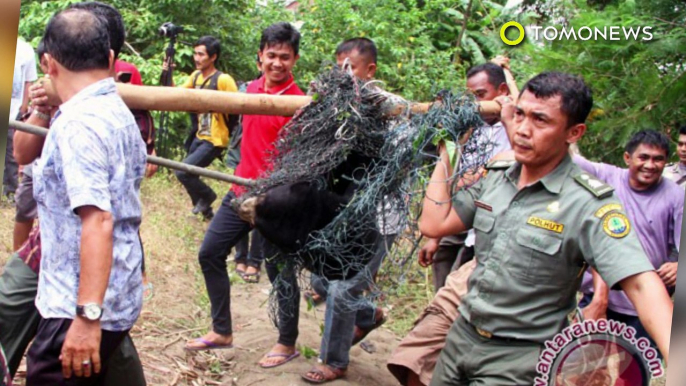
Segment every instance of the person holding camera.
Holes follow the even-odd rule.
[[[206,167],[219,157],[228,146],[230,129],[237,123],[237,117],[223,114],[206,112],[198,114],[191,114],[192,130],[185,144],[188,154],[183,162],[192,165],[200,167]],[[181,87],[187,88],[206,89],[233,92],[238,91],[234,78],[216,69],[216,65],[221,49],[219,40],[211,36],[204,36],[197,40],[194,46],[194,58],[196,69]],[[176,170],[176,175],[187,191],[194,206],[192,210],[193,214],[202,214],[203,218],[208,220],[214,216],[211,205],[217,198],[216,193],[196,175]],[[169,70],[168,62],[165,61],[163,68],[165,72]]]

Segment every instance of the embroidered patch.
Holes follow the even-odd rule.
[[[611,204],[607,204],[603,206],[595,212],[595,216],[598,218],[602,218],[607,214],[614,211],[619,211],[623,210],[621,204],[615,203]]]
[[[620,213],[612,212],[606,215],[603,219],[603,230],[610,236],[614,238],[622,238],[626,236],[630,231],[631,227],[629,219],[624,215]]]
[[[558,233],[562,233],[563,229],[564,229],[564,225],[553,221],[540,218],[532,216],[527,220],[527,224],[540,228],[544,229]]]

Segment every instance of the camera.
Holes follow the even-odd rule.
[[[170,22],[166,22],[160,26],[158,30],[159,34],[164,37],[173,38],[175,38],[178,34],[183,32],[184,31],[184,27],[175,25]]]

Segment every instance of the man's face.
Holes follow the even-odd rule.
[[[504,96],[510,94],[505,84],[497,87],[492,85],[489,81],[487,72],[481,71],[468,78],[466,83],[467,87],[475,96],[478,101],[490,101],[499,96]],[[486,123],[493,125],[500,120],[500,113],[497,114],[484,116],[482,117]]]
[[[667,158],[665,150],[648,144],[639,144],[632,154],[625,152],[624,159],[629,169],[630,186],[637,190],[644,190],[649,188],[658,183],[660,179],[667,160]]]
[[[467,87],[476,97],[477,101],[490,101],[494,99],[500,95],[498,88],[494,86],[489,82],[488,74],[484,71],[478,73],[467,79]]]
[[[342,67],[347,58],[354,76],[361,80],[372,80],[376,71],[376,64],[371,61],[368,57],[361,55],[357,49],[355,49],[350,52],[337,55],[336,59],[339,66]]]
[[[212,56],[213,57],[208,56],[207,49],[205,45],[202,45],[194,47],[194,59],[195,65],[197,70],[202,71],[206,70],[212,66],[213,66],[216,59],[216,54]]]
[[[266,79],[267,84],[272,86],[284,83],[288,80],[299,55],[295,55],[293,48],[287,44],[275,45],[267,46],[258,54],[262,63],[262,70]]]
[[[551,162],[559,162],[567,151],[571,128],[567,128],[567,116],[561,111],[562,103],[560,95],[545,99],[538,98],[532,93],[526,90],[519,99],[515,109],[514,124],[514,130],[512,140],[512,146],[515,153],[515,159],[523,165],[538,167],[547,165]]]
[[[686,164],[686,135],[682,134],[680,134],[678,139],[677,150],[677,154],[681,163]]]

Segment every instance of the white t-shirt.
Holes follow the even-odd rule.
[[[33,82],[37,80],[36,62],[34,50],[28,43],[18,38],[17,41],[13,79],[13,83],[9,119],[11,120],[16,119],[19,113],[23,99],[24,91],[26,82]]]
[[[500,153],[511,149],[511,145],[508,138],[506,129],[502,123],[499,121],[492,125],[486,124],[480,128],[479,135],[477,140],[483,150],[487,155],[486,159],[490,159]],[[466,246],[473,246],[475,241],[475,234],[473,229],[469,229],[466,239],[461,235],[448,236],[441,239],[440,245],[452,245],[461,244],[463,239]],[[476,155],[463,154],[463,162],[474,163]]]

